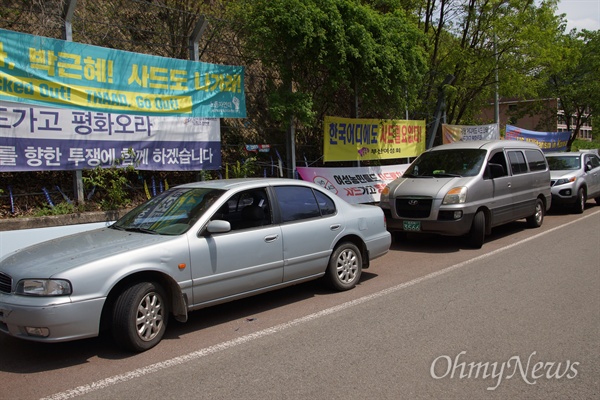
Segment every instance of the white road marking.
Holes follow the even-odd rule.
[[[600,210],[520,241],[474,258],[387,289],[300,318],[232,340],[215,345],[174,358],[111,377],[86,385],[81,386],[40,399],[43,400],[64,400],[69,399],[141,377],[152,373],[189,362],[251,341],[283,331],[291,327],[306,323],[317,319],[352,307],[395,292],[453,271],[478,261],[523,244],[564,227],[576,223],[581,220],[599,214]]]

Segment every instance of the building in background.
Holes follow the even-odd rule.
[[[499,124],[501,132],[505,132],[506,124],[529,130],[545,132],[562,132],[567,131],[567,121],[561,106],[560,105],[560,99],[552,98],[536,100],[527,100],[509,99],[500,99],[499,106]],[[591,121],[587,121],[580,128],[578,139],[588,140],[592,140],[592,126]],[[494,122],[494,105],[492,104],[483,110],[480,116],[482,123],[487,123]],[[575,117],[571,116],[570,126],[572,130],[575,125]]]

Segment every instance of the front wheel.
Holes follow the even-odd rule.
[[[544,217],[544,206],[543,202],[539,199],[537,199],[536,202],[535,210],[534,214],[526,218],[527,225],[532,228],[536,228],[541,227]]]
[[[362,256],[357,246],[350,242],[344,242],[336,247],[330,259],[326,274],[327,279],[329,283],[335,290],[342,291],[351,289],[356,286],[360,278],[362,271]]]
[[[113,337],[118,344],[127,349],[139,352],[148,350],[160,342],[166,330],[168,320],[169,310],[164,289],[155,282],[143,282],[131,286],[122,292],[116,300],[113,310],[113,324],[112,329]]]
[[[577,196],[575,204],[573,205],[573,209],[574,213],[580,214],[584,212],[585,209],[586,197],[584,188],[579,188],[577,194]]]
[[[477,249],[481,248],[485,240],[485,216],[483,211],[478,211],[475,215],[472,224],[468,239],[470,246]]]

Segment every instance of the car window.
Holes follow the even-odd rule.
[[[576,170],[582,167],[580,165],[581,160],[579,156],[570,156],[551,156],[547,158],[550,170]]]
[[[422,153],[409,167],[404,173],[403,177],[431,177],[474,176],[478,174],[483,164],[486,152],[480,149],[447,149],[445,150],[433,151]]]
[[[592,154],[589,154],[585,156],[585,165],[586,165],[590,164],[592,168],[597,168],[600,164],[596,156]]]
[[[321,217],[321,212],[320,203],[322,203],[324,212],[329,213],[335,212],[335,206],[332,200],[318,192],[321,196],[318,202],[312,189],[308,187],[298,186],[275,186],[275,191],[277,196],[277,200],[281,214],[282,222],[286,222],[302,220],[312,218]]]
[[[530,171],[542,171],[546,170],[546,159],[542,152],[537,150],[526,150],[525,153],[529,167]]]
[[[212,220],[218,219],[230,222],[232,230],[236,230],[252,228],[269,225],[272,223],[272,215],[269,200],[265,189],[254,189],[238,193],[229,198],[225,204],[212,216]]]
[[[506,176],[508,175],[508,171],[506,159],[503,151],[498,151],[490,157],[488,165],[489,164],[497,164],[502,166],[503,168],[503,172],[504,172],[502,176]],[[487,175],[486,178],[490,178]]]
[[[166,191],[134,209],[111,226],[115,229],[157,234],[176,235],[186,232],[225,191],[206,188],[174,188]]]
[[[513,175],[522,174],[528,172],[527,166],[525,161],[525,157],[521,151],[508,151],[508,157],[510,162],[511,168]]]
[[[335,214],[336,212],[335,204],[333,200],[325,194],[318,191],[314,191],[315,196],[316,196],[320,211],[322,216]]]

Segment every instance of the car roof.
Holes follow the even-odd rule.
[[[585,152],[554,152],[552,153],[546,153],[545,155],[548,157],[558,157],[556,156],[565,157],[580,157]]]
[[[288,185],[292,184],[297,185],[309,186],[314,187],[312,183],[300,180],[287,178],[235,178],[233,179],[217,179],[215,180],[199,181],[176,186],[182,188],[208,188],[225,190],[251,188],[262,186]]]
[[[540,149],[536,144],[520,140],[476,140],[472,141],[463,141],[455,142],[434,147],[429,150],[442,150],[459,148],[464,149],[475,149],[492,150],[502,148],[515,148],[536,149]]]

